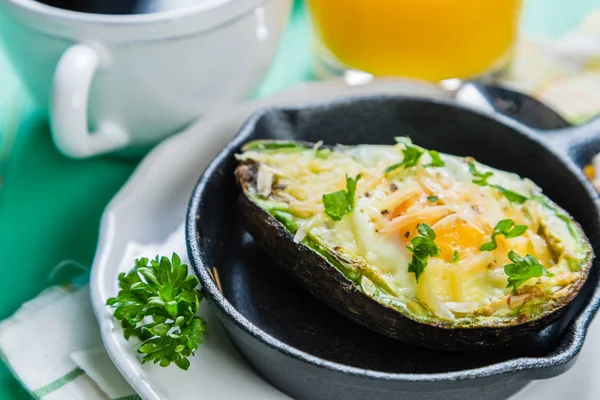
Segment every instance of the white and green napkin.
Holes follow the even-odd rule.
[[[102,344],[97,323],[91,307],[89,289],[87,285],[79,289],[71,285],[50,287],[33,300],[24,304],[12,317],[0,323],[0,353],[4,361],[11,369],[14,374],[36,399],[59,400],[136,400],[140,398],[124,379],[112,363]],[[64,319],[65,314],[70,316]]]

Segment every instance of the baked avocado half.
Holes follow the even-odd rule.
[[[242,190],[240,204],[249,233],[272,259],[318,298],[361,325],[396,339],[427,347],[459,350],[508,345],[540,331],[561,315],[586,280],[593,258],[592,248],[583,231],[567,212],[554,203],[530,180],[480,164],[475,159],[443,154],[417,146],[407,138],[396,138],[396,145],[323,146],[319,143],[280,141],[254,141],[246,144],[238,156],[236,178]]]

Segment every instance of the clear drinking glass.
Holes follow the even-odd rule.
[[[317,75],[338,75],[348,71],[360,71],[377,76],[400,76],[435,81],[476,78],[499,71],[508,65],[518,31],[522,0],[307,0],[317,39]]]

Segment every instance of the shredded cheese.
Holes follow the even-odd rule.
[[[274,175],[273,171],[268,167],[264,165],[260,165],[257,174],[257,190],[259,194],[263,197],[269,197],[273,183]]]
[[[561,242],[561,248],[551,250],[550,236],[563,237],[569,229],[545,207],[533,201],[522,204],[511,203],[494,187],[476,185],[467,165],[468,160],[441,154],[446,166],[437,168],[419,166],[386,173],[386,168],[402,159],[403,145],[346,147],[323,154],[320,142],[305,151],[279,152],[249,151],[237,158],[244,161],[251,160],[258,163],[257,190],[261,197],[272,197],[285,202],[299,224],[293,240],[300,243],[309,235],[332,247],[337,246],[352,253],[364,271],[372,271],[388,288],[383,294],[373,280],[362,275],[361,284],[364,290],[374,296],[395,296],[411,308],[417,302],[444,319],[454,320],[465,315],[500,316],[522,307],[539,294],[560,298],[569,295],[571,286],[581,278],[581,272],[570,270],[567,258],[583,257],[574,240]],[[513,295],[503,268],[509,261],[507,254],[512,250],[523,256],[531,254],[554,275],[530,279],[522,285],[524,293]],[[418,282],[407,269],[413,255],[406,248],[418,234],[417,227],[423,223],[428,224],[436,234],[435,244],[439,249],[438,257],[430,257]],[[356,177],[359,173],[362,177],[357,186],[353,214],[336,223],[324,213],[323,195],[346,189],[346,176]],[[511,174],[482,167],[482,171],[494,171],[493,179],[504,187],[529,197],[539,194],[539,189],[531,182]],[[481,252],[480,247],[491,240],[495,225],[502,219],[510,219],[529,228],[524,234],[513,238],[496,236],[497,249]],[[458,253],[458,261],[452,259]]]

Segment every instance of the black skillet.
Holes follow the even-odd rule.
[[[556,202],[567,210],[582,226],[598,253],[600,245],[600,206],[597,195],[579,168],[600,150],[600,118],[584,126],[551,131],[535,130],[503,115],[488,115],[445,101],[389,96],[375,96],[334,101],[305,107],[263,110],[251,117],[238,134],[215,158],[201,177],[193,193],[188,212],[187,237],[190,260],[224,327],[239,350],[265,379],[295,399],[389,400],[394,399],[503,399],[518,391],[531,381],[559,375],[571,367],[583,343],[586,331],[600,303],[599,268],[596,261],[582,290],[563,317],[539,334],[537,346],[469,353],[434,351],[404,344],[359,327],[322,304],[276,268],[245,231],[242,218],[236,206],[240,191],[234,181],[235,155],[246,141],[257,139],[323,140],[327,144],[393,144],[393,136],[408,135],[419,145],[452,154],[473,156],[483,163],[531,178]],[[214,279],[213,269],[217,269],[222,293]]]

